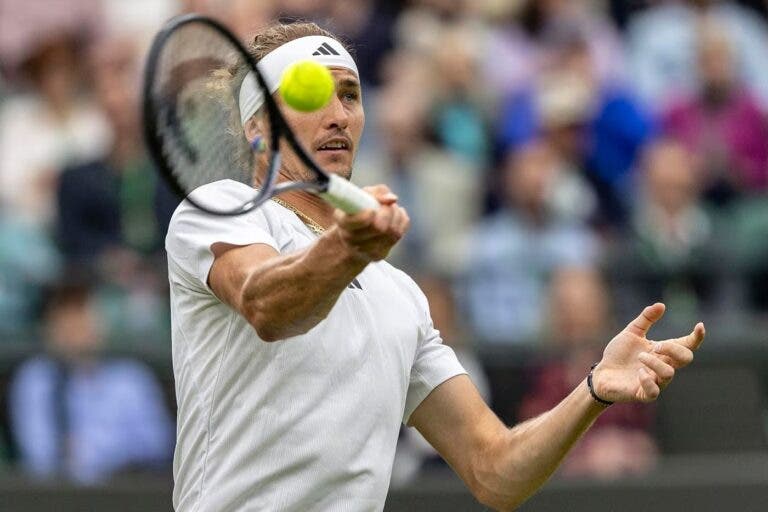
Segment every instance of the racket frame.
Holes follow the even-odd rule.
[[[380,205],[372,196],[342,177],[328,173],[319,167],[299,143],[282,115],[256,62],[240,41],[222,24],[208,17],[193,13],[172,17],[156,35],[149,52],[144,72],[143,97],[143,115],[144,135],[147,146],[161,174],[179,196],[185,198],[196,207],[212,214],[225,216],[240,215],[253,210],[275,195],[291,190],[303,190],[319,195],[332,205],[350,214],[365,209],[375,209]],[[230,210],[214,210],[195,200],[179,183],[163,151],[162,136],[158,127],[159,110],[152,91],[154,86],[157,67],[167,42],[175,32],[185,26],[193,23],[205,25],[216,32],[228,42],[254,74],[263,96],[270,125],[270,147],[272,151],[267,168],[266,180],[262,187],[254,190],[255,195],[251,200]],[[276,183],[279,174],[281,159],[279,144],[281,136],[288,142],[302,163],[318,177],[313,181]]]

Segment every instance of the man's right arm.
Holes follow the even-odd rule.
[[[259,337],[265,341],[275,341],[305,333],[325,318],[349,283],[371,262],[383,259],[408,229],[409,220],[405,211],[392,200],[385,199],[390,192],[384,186],[369,190],[382,202],[380,209],[364,211],[354,215],[345,215],[337,212],[337,223],[327,231],[311,246],[295,253],[281,255],[270,246],[263,244],[240,246],[217,243],[212,246],[214,261],[208,276],[208,284],[217,296],[236,310],[254,327]]]

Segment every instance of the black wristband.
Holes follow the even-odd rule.
[[[593,372],[598,363],[593,364],[587,377],[587,383],[589,391],[593,399],[599,403],[609,407],[611,405],[615,402],[608,401],[601,398],[597,395],[594,389],[593,384]]]

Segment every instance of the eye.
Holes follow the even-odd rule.
[[[359,93],[355,91],[347,91],[342,93],[341,97],[343,101],[350,102],[357,102],[359,98]]]

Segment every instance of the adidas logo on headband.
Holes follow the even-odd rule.
[[[315,56],[320,55],[339,55],[339,53],[330,46],[326,41],[311,55]]]

